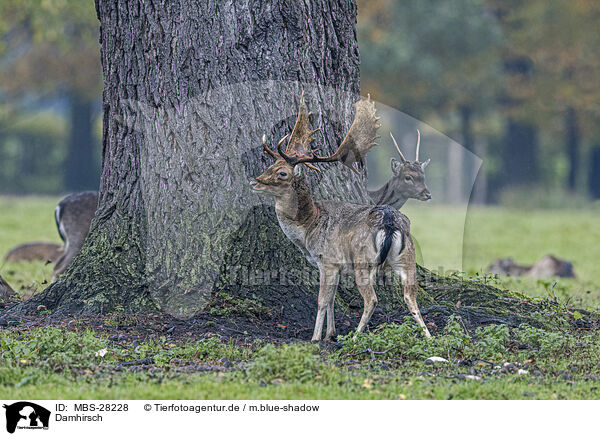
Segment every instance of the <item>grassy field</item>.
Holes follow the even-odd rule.
[[[261,342],[233,343],[215,336],[189,341],[174,341],[165,336],[148,339],[140,343],[126,338],[116,339],[77,323],[69,324],[69,328],[4,329],[0,334],[0,398],[133,398],[344,399],[523,399],[600,398],[600,336],[599,332],[571,331],[557,317],[543,330],[526,325],[514,330],[497,325],[466,333],[459,320],[449,323],[444,332],[430,341],[421,338],[411,319],[400,325],[383,326],[368,334],[340,337],[337,346],[320,347],[304,343],[276,345]],[[482,274],[489,263],[499,257],[512,257],[523,263],[532,263],[549,252],[572,262],[578,277],[573,279],[540,280],[498,279],[497,285],[540,298],[557,297],[561,303],[597,309],[600,305],[600,272],[594,263],[600,256],[600,234],[597,213],[585,211],[530,211],[483,208],[436,207],[409,203],[404,211],[411,218],[413,231],[421,249],[424,265],[435,270],[465,270],[468,275]],[[0,257],[14,245],[35,240],[59,241],[53,218],[53,209],[58,199],[38,198],[19,199],[0,197]],[[40,263],[3,265],[0,272],[23,297],[41,290],[51,275],[51,266]],[[427,364],[425,359],[432,356],[442,356],[448,363]],[[140,361],[130,367],[122,362]]]
[[[537,297],[556,297],[573,304],[596,309],[600,308],[600,269],[597,262],[600,257],[600,212],[583,210],[523,210],[492,207],[432,207],[427,204],[411,202],[402,210],[411,218],[412,231],[421,246],[424,266],[434,270],[460,270],[472,274],[483,274],[490,263],[499,258],[511,257],[520,264],[532,264],[547,254],[552,254],[573,263],[577,279],[560,278],[539,280],[528,278],[503,278],[498,281],[499,286]]]
[[[0,259],[4,258],[5,254],[12,248],[23,243],[35,241],[44,241],[62,243],[55,224],[54,209],[60,199],[44,197],[0,197]],[[52,265],[41,262],[25,262],[14,264],[3,264],[3,260],[0,260],[0,273],[13,287],[17,291],[24,296],[30,295],[44,288],[52,276]]]

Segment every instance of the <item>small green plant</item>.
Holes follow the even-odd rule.
[[[155,340],[145,342],[136,347],[135,352],[135,359],[141,359],[152,358],[155,364],[159,366],[164,366],[169,365],[172,359],[217,361],[223,358],[230,360],[241,359],[248,359],[252,352],[251,348],[244,348],[236,346],[231,343],[222,341],[215,337],[187,343],[180,345],[175,344],[169,341],[166,337],[163,336]]]
[[[250,379],[267,382],[279,379],[287,381],[291,381],[306,382],[323,376],[326,366],[321,360],[319,355],[317,346],[305,344],[286,344],[279,346],[269,344],[258,350],[255,360],[250,362],[246,370],[247,375]]]
[[[477,357],[490,360],[501,359],[502,354],[506,352],[506,347],[510,339],[510,333],[509,328],[505,325],[493,324],[491,325],[477,328],[475,333],[477,340],[474,345],[477,353]]]
[[[116,327],[116,328],[133,326],[137,324],[137,320],[134,314],[127,313],[121,305],[117,305],[112,312],[107,315],[104,321],[104,325],[108,327]]]
[[[555,354],[560,354],[567,353],[575,347],[576,339],[571,334],[559,332],[549,331],[526,325],[521,325],[516,332],[518,339],[532,348],[539,350],[540,354],[545,357]]]

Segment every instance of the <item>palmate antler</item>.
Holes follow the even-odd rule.
[[[308,148],[310,144],[314,139],[313,134],[320,129],[310,130],[309,125],[309,118],[311,113],[307,111],[304,99],[304,91],[300,99],[297,119],[291,135],[286,135],[278,142],[277,147],[279,153],[275,152],[268,147],[266,143],[266,138],[263,134],[262,142],[265,152],[276,159],[284,159],[289,162],[282,154],[281,147],[287,137],[290,136],[284,155],[289,158],[304,156],[310,156],[315,151]],[[320,170],[309,163],[305,164],[313,170],[319,171]]]
[[[303,95],[300,102],[296,124],[284,152],[282,147],[285,137],[280,140],[277,147],[278,153],[271,150],[266,144],[266,140],[263,136],[263,147],[268,154],[275,158],[281,158],[293,166],[306,163],[311,169],[319,170],[310,163],[332,162],[339,161],[358,174],[355,163],[360,169],[364,168],[366,155],[373,145],[377,145],[374,141],[378,138],[377,130],[380,126],[377,122],[376,112],[374,104],[369,97],[358,101],[355,105],[355,118],[346,136],[334,154],[327,156],[315,156],[315,150],[309,148],[310,143],[314,140],[312,134],[318,130],[309,130],[309,113],[307,113]]]

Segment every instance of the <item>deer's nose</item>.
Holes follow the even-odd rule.
[[[426,200],[430,200],[432,197],[431,193],[428,191],[427,191],[423,193],[424,199]]]

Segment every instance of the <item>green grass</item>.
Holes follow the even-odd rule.
[[[413,233],[420,246],[425,266],[436,271],[460,270],[472,274],[483,274],[490,263],[499,258],[511,257],[520,264],[532,264],[545,255],[552,254],[573,263],[577,279],[555,278],[540,280],[529,278],[501,278],[497,285],[535,297],[556,297],[566,302],[596,309],[600,307],[600,268],[596,265],[600,255],[600,212],[591,210],[522,210],[493,207],[469,207],[436,206],[410,201],[402,211],[409,216]]]
[[[52,265],[47,265],[43,262],[21,262],[14,264],[3,264],[3,259],[7,252],[16,246],[27,242],[44,241],[62,243],[57,231],[54,216],[54,210],[60,198],[48,197],[12,197],[0,196],[0,274],[10,283],[13,288],[24,296],[28,296],[43,289],[52,277]]]
[[[340,337],[341,350],[332,351],[308,344],[286,344],[277,346],[258,342],[242,347],[215,339],[175,344],[164,338],[139,344],[114,344],[101,334],[86,330],[70,331],[54,328],[4,331],[0,337],[0,398],[141,399],[412,399],[600,399],[600,368],[597,363],[600,356],[599,333],[560,334],[552,328],[543,331],[526,325],[511,331],[503,326],[489,326],[471,334],[464,332],[458,320],[450,323],[442,335],[430,340],[421,337],[412,320],[407,319],[403,324],[384,326],[373,333]],[[119,362],[135,360],[152,356],[156,363],[147,369],[119,367]],[[426,358],[434,355],[445,357],[450,362],[431,365],[424,363]],[[230,369],[218,366],[222,356],[236,360]],[[207,372],[186,371],[192,364],[213,368]]]
[[[17,328],[1,330],[0,335],[0,396],[5,398],[140,399],[450,399],[600,399],[600,332],[573,332],[557,317],[542,330],[528,325],[513,330],[497,325],[467,333],[458,319],[430,342],[421,337],[411,319],[400,325],[382,326],[372,333],[339,337],[341,349],[337,350],[306,344],[273,345],[259,342],[243,346],[213,338],[174,343],[165,337],[129,344],[116,345],[101,333],[90,331],[75,322],[73,332],[52,328],[21,330]],[[533,263],[545,254],[553,254],[571,261],[578,276],[574,279],[499,279],[498,285],[535,297],[557,297],[561,302],[596,308],[600,306],[600,270],[594,264],[600,256],[600,229],[597,224],[597,213],[590,211],[533,211],[486,208],[465,209],[410,202],[404,211],[411,219],[413,232],[419,244],[425,266],[435,270],[464,270],[469,274],[482,274],[489,263],[499,257],[512,257],[521,263]],[[15,245],[35,240],[59,241],[52,215],[57,198],[0,198],[0,257]],[[24,263],[2,266],[0,273],[24,296],[41,289],[51,275],[51,266]],[[118,363],[152,357],[154,363],[150,369],[132,371]],[[107,322],[128,325],[127,314],[114,314]],[[426,365],[425,359],[434,355],[445,357],[449,363]],[[222,357],[234,363],[231,369],[222,365]],[[208,370],[188,369],[200,366]]]

